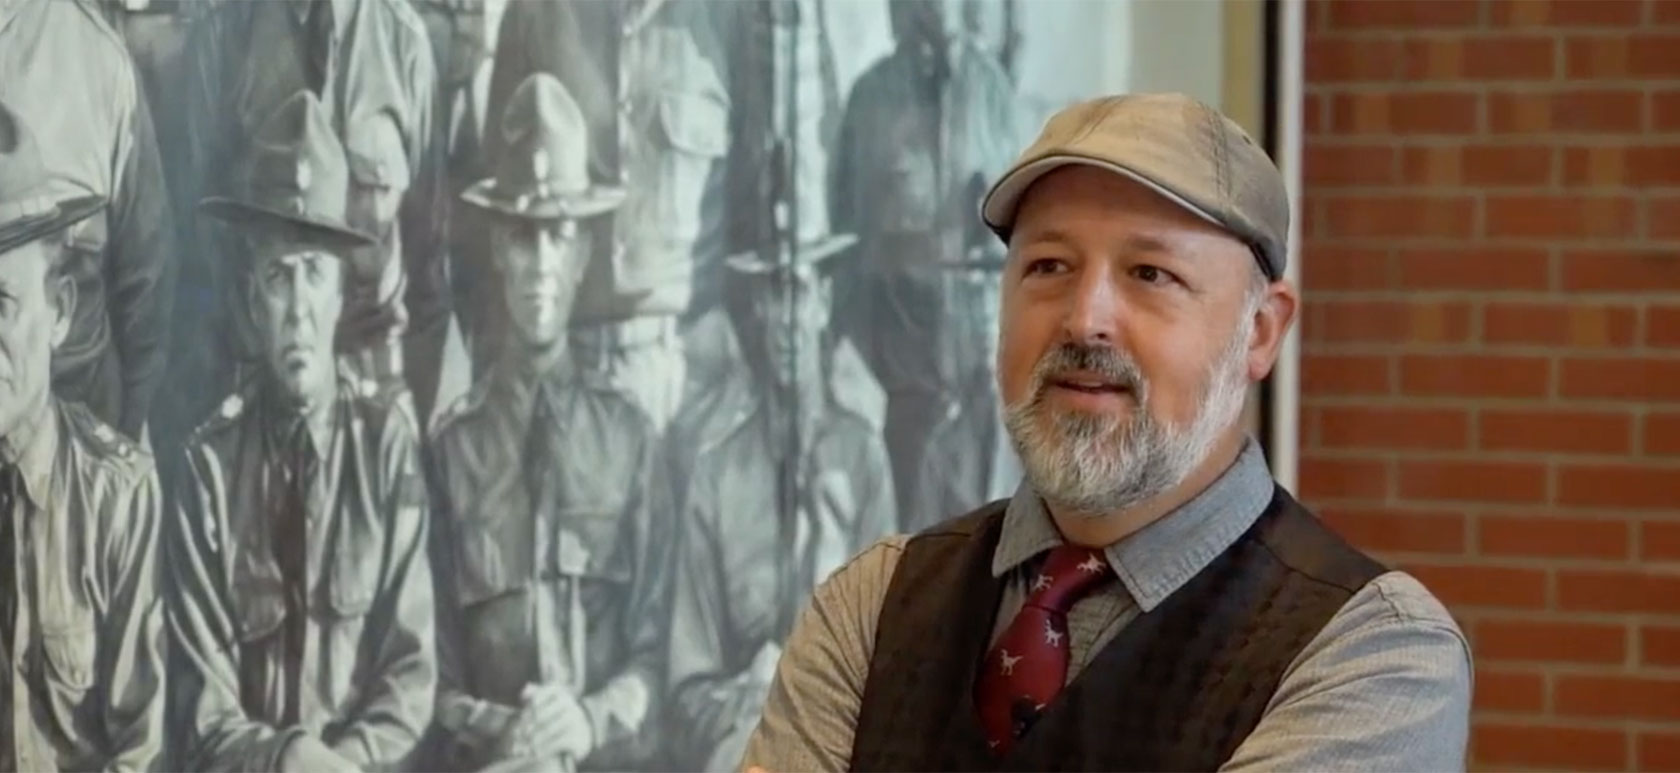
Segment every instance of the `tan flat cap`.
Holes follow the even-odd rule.
[[[996,182],[982,202],[982,219],[998,236],[1007,242],[1021,198],[1034,182],[1055,169],[1074,163],[1113,171],[1138,182],[1240,238],[1252,248],[1264,273],[1273,280],[1282,277],[1286,263],[1290,202],[1282,175],[1266,153],[1240,126],[1203,103],[1182,94],[1135,94],[1100,98],[1075,104],[1051,116],[1037,139]]]

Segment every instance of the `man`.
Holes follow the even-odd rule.
[[[399,197],[398,224],[391,235],[400,237],[400,252],[386,238],[375,252],[400,263],[404,289],[400,296],[377,299],[382,306],[401,304],[384,315],[387,320],[406,319],[407,329],[388,331],[402,338],[401,377],[408,384],[421,422],[430,415],[437,387],[450,306],[444,248],[447,201],[442,195],[442,164],[435,133],[436,66],[425,27],[408,0],[278,0],[274,2],[224,2],[202,15],[191,32],[192,66],[190,92],[196,162],[190,173],[202,197],[226,195],[224,168],[242,157],[246,142],[281,103],[301,89],[316,93],[341,144],[349,145],[349,133],[361,117],[386,112],[395,124],[409,183]],[[221,230],[210,229],[202,235],[201,265],[188,272],[182,287],[198,296],[221,297],[234,321],[240,319],[238,292],[216,277],[217,261],[228,248]],[[237,363],[252,360],[250,336],[234,337],[228,355]],[[207,383],[235,370],[232,364],[211,364]]]
[[[1297,291],[1283,277],[1289,210],[1281,174],[1236,123],[1180,95],[1131,95],[1076,104],[1056,115],[986,197],[983,217],[1010,249],[1002,284],[998,378],[1010,433],[1027,473],[1015,496],[923,532],[877,543],[820,587],[790,641],[746,762],[776,770],[896,769],[1289,770],[1462,770],[1465,759],[1471,668],[1466,642],[1446,611],[1413,577],[1381,567],[1343,542],[1272,481],[1256,441],[1245,437],[1240,417],[1247,385],[1267,375],[1297,310]]]
[[[1019,144],[1018,111],[1009,80],[992,54],[979,46],[964,15],[974,4],[955,0],[903,0],[889,4],[895,49],[863,73],[853,87],[842,118],[831,172],[833,220],[837,230],[860,235],[856,256],[840,273],[836,324],[842,333],[854,339],[887,395],[886,444],[891,457],[899,507],[908,510],[917,484],[916,475],[930,430],[973,367],[949,347],[953,324],[962,312],[947,304],[939,263],[965,256],[975,200],[972,179],[989,179],[1001,171]]]
[[[68,338],[79,288],[68,272],[67,230],[102,212],[104,198],[56,185],[33,133],[7,103],[0,102],[0,666],[0,770],[150,769],[162,764],[164,724],[163,615],[157,589],[160,496],[152,458],[79,405],[59,400],[50,391],[52,351]]]
[[[561,761],[585,770],[638,769],[651,759],[664,662],[672,539],[669,492],[655,431],[643,412],[615,391],[581,378],[567,347],[566,328],[592,252],[586,219],[605,216],[625,201],[624,191],[589,180],[587,120],[560,80],[543,72],[530,75],[510,97],[498,130],[510,141],[499,155],[497,173],[462,194],[487,217],[495,274],[501,280],[511,338],[482,378],[440,419],[433,438],[435,498],[440,514],[436,557],[442,594],[439,613],[448,616],[437,720],[454,743],[452,764],[471,769],[490,764],[550,768]]]
[[[93,4],[29,0],[0,0],[0,99],[35,128],[46,168],[62,183],[109,199],[109,207],[75,226],[69,245],[76,254],[69,267],[78,297],[70,333],[54,354],[54,391],[66,401],[84,403],[98,419],[141,441],[159,382],[164,375],[174,277],[175,250],[172,219],[150,112],[131,58],[122,41]]]
[[[712,304],[722,251],[716,248],[724,221],[720,161],[731,146],[731,104],[719,21],[733,16],[737,4],[689,0],[608,0],[577,2],[516,2],[506,5],[498,35],[489,101],[491,115],[500,115],[512,90],[533,72],[549,72],[566,85],[591,125],[590,170],[598,182],[626,188],[627,200],[610,215],[589,223],[593,251],[573,315],[572,352],[579,367],[635,402],[663,433],[682,399],[686,367],[680,323],[685,313]],[[485,137],[485,153],[494,164],[507,140],[494,132]]]
[[[237,229],[246,241],[239,276],[264,367],[192,436],[186,451],[187,483],[174,533],[172,629],[180,657],[178,700],[183,768],[305,771],[390,769],[406,759],[430,721],[435,684],[433,592],[427,552],[428,517],[414,423],[375,383],[343,379],[335,361],[334,330],[343,312],[346,256],[375,240],[347,225],[348,173],[343,149],[317,96],[304,90],[285,102],[253,138],[232,197],[207,199],[200,209]]]
[[[814,586],[859,548],[893,531],[896,524],[891,474],[880,438],[865,420],[833,402],[827,390],[829,291],[828,267],[848,239],[833,238],[782,254],[772,250],[737,254],[728,259],[733,281],[726,299],[745,354],[749,378],[730,382],[750,390],[729,426],[714,437],[703,436],[684,497],[670,649],[673,710],[673,768],[685,770],[727,770],[736,764],[761,707],[771,674],[796,613]]]

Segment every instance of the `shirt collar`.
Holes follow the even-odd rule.
[[[5,461],[16,462],[25,497],[39,506],[44,506],[48,493],[59,443],[58,413],[59,405],[55,398],[49,398],[44,410],[37,411],[29,425],[19,429],[20,442],[15,445],[7,443],[5,448],[0,450],[6,456]]]
[[[1196,575],[1246,531],[1269,505],[1275,484],[1258,443],[1249,438],[1233,464],[1208,487],[1174,511],[1104,550],[1105,557],[1143,612],[1151,610]],[[1025,480],[1007,505],[1000,539],[993,558],[992,573],[999,577],[1064,542],[1042,500]]]

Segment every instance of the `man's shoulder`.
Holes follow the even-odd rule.
[[[63,418],[62,425],[66,434],[65,441],[74,447],[80,473],[87,476],[97,488],[107,491],[128,491],[154,475],[155,468],[152,456],[135,442],[101,420],[81,404],[60,402],[58,408]]]
[[[208,417],[203,420],[191,434],[185,444],[190,456],[217,452],[236,442],[245,423],[251,419],[253,395],[250,389],[240,388],[228,394]]]

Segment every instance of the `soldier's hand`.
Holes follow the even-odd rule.
[[[334,773],[351,773],[359,771],[358,766],[336,753],[315,737],[306,735],[296,737],[285,746],[280,763],[281,770],[287,772],[312,773],[319,771]]]
[[[562,684],[540,684],[526,687],[526,700],[532,711],[536,746],[544,757],[568,753],[574,761],[581,761],[593,750],[595,741],[593,728],[589,715],[572,689]]]
[[[534,695],[531,688],[526,687],[522,704],[515,708],[514,714],[503,729],[492,751],[494,758],[500,761],[524,760],[529,761],[545,759],[552,760],[558,753],[557,749],[547,747],[542,742],[544,736],[539,731],[540,718],[537,707],[533,705]]]

